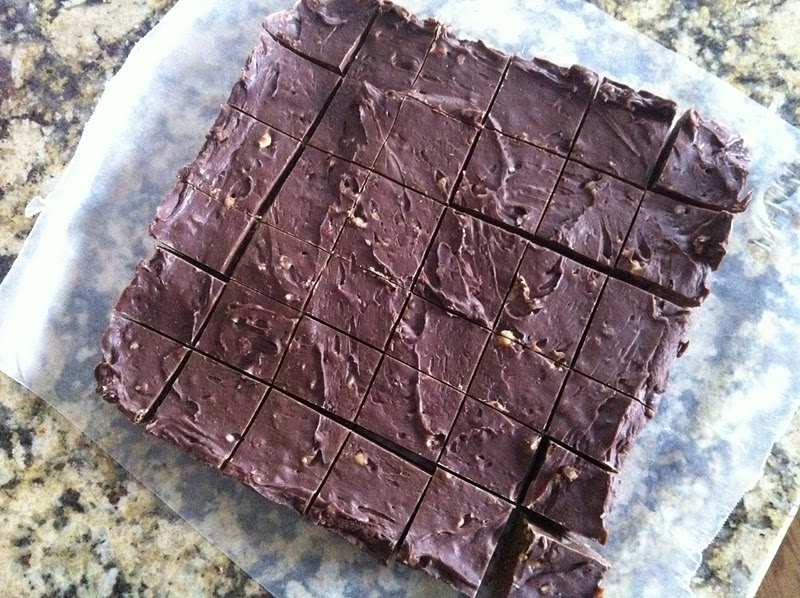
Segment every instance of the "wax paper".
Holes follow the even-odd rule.
[[[144,434],[94,395],[92,369],[100,359],[98,342],[119,292],[130,280],[135,264],[153,251],[145,230],[158,202],[174,183],[176,169],[193,158],[257,37],[262,16],[290,4],[285,1],[182,0],[134,49],[120,72],[108,85],[75,154],[0,290],[0,368],[57,408],[192,525],[278,597],[414,597],[455,595],[441,583],[396,563],[386,568],[340,539],[182,455],[177,450]],[[658,415],[641,437],[624,468],[620,494],[610,519],[611,541],[601,550],[614,566],[607,580],[609,597],[685,597],[700,556],[742,494],[757,480],[773,441],[780,436],[800,396],[800,219],[798,189],[800,133],[732,88],[580,0],[538,1],[504,0],[406,0],[409,9],[445,21],[466,37],[479,38],[508,52],[543,56],[564,64],[579,62],[622,82],[671,97],[729,125],[745,136],[754,156],[752,184],[757,198],[749,211],[736,219],[729,255],[713,281],[713,293],[696,315],[689,350],[676,364]]]

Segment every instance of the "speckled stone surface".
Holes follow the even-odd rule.
[[[48,405],[0,375],[0,521],[5,532],[0,540],[0,580],[10,596],[260,596],[263,590],[84,437]],[[0,279],[5,275],[33,223],[24,208],[34,197],[45,197],[70,158],[103,86],[123,62],[131,47],[175,1],[171,0],[41,0],[37,1],[7,0],[0,8]],[[728,81],[796,125],[800,122],[800,43],[793,26],[800,18],[800,0],[739,3],[732,0],[702,4],[691,1],[647,0],[627,2],[593,1],[599,7]],[[800,418],[797,414],[784,438],[775,446],[760,483],[744,497],[711,547],[693,583],[698,596],[752,596],[800,501]]]

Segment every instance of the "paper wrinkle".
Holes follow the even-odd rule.
[[[181,0],[133,51],[118,75],[108,85],[72,159],[0,290],[0,368],[55,406],[164,501],[277,596],[352,597],[456,596],[440,583],[399,565],[384,567],[338,538],[147,436],[93,394],[92,368],[99,360],[99,341],[116,298],[132,277],[134,265],[153,250],[146,231],[158,203],[174,183],[176,170],[194,157],[258,35],[261,17],[291,4],[285,1]],[[712,295],[696,314],[689,351],[676,364],[659,413],[644,431],[623,469],[620,493],[609,522],[611,541],[601,552],[614,566],[607,583],[609,597],[690,596],[689,583],[702,553],[743,493],[756,482],[772,444],[783,432],[800,398],[800,352],[795,350],[800,334],[800,132],[724,83],[582,1],[464,0],[405,0],[410,10],[450,23],[458,33],[525,56],[540,55],[561,64],[580,63],[621,82],[668,96],[734,128],[744,136],[753,154],[752,185],[757,195],[750,210],[736,219],[728,256],[712,281]]]

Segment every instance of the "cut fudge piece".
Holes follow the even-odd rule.
[[[573,370],[569,375],[547,431],[548,435],[577,451],[618,470],[624,459],[647,420],[653,417],[653,412],[634,400]]]
[[[264,20],[264,28],[277,40],[304,56],[323,64],[341,73],[348,65],[378,6],[378,0],[329,0],[322,2],[318,0],[300,0],[292,9],[271,14]]]
[[[553,443],[549,443],[546,449],[546,455],[543,463],[533,479],[524,500],[525,506],[572,531],[605,544],[608,538],[605,520],[611,508],[618,483],[618,478],[577,455]]]
[[[297,139],[303,138],[324,108],[340,78],[333,73],[315,64],[282,46],[264,32],[259,43],[248,58],[241,77],[234,86],[228,101],[229,105],[278,130]]]
[[[440,28],[412,90],[410,95],[438,110],[469,123],[477,125],[482,122],[501,79],[509,57],[484,45],[481,41],[473,41],[461,40],[444,28]]]
[[[266,392],[267,386],[197,353],[193,353],[179,374],[172,387],[146,427],[147,432],[164,439],[211,467],[220,467],[237,445]]]
[[[481,486],[511,500],[517,500],[541,438],[538,433],[524,425],[509,418],[480,401],[467,397],[458,416],[439,462],[443,466]]]
[[[158,248],[150,260],[144,260],[138,264],[133,281],[122,293],[114,309],[121,314],[184,344],[190,344],[200,331],[224,287],[223,282],[183,260]]]
[[[380,277],[370,273],[349,262],[333,256],[329,261],[322,274],[308,306],[308,312],[316,318],[381,350],[386,344],[392,330],[400,315],[408,293]]]
[[[656,190],[684,197],[701,203],[709,207],[737,212],[745,210],[752,199],[752,192],[744,192],[749,170],[750,154],[741,138],[713,121],[703,119],[695,110],[690,110],[682,117],[666,163],[655,185]]]
[[[318,490],[348,435],[348,430],[273,388],[269,393],[262,407],[230,460],[223,468],[223,472],[239,480],[270,500],[304,513],[313,496]]]
[[[613,267],[622,248],[644,192],[640,189],[600,172],[570,161],[565,168],[539,226],[537,232],[539,236],[571,250],[604,266]]]
[[[290,340],[293,330],[300,316],[299,312],[235,282],[230,282],[221,297],[198,343],[198,349],[228,364],[265,381],[272,380]]]
[[[257,213],[299,147],[298,141],[228,106],[223,107],[214,125],[206,137],[206,141],[197,158],[180,172],[180,178],[230,207],[251,214]]]
[[[606,279],[604,275],[547,249],[531,244],[527,248],[512,288],[509,294],[496,328],[502,336],[513,339],[559,362],[571,363],[590,318],[595,304]]]
[[[593,96],[598,78],[596,74],[581,66],[561,67],[539,58],[528,60],[515,56],[512,60],[489,115],[488,125],[505,134],[566,156],[572,144],[582,119]]]
[[[492,327],[513,280],[515,272],[527,244],[522,238],[470,216],[454,212],[448,209],[421,270],[415,289],[420,295],[481,325]]]
[[[308,515],[314,522],[331,530],[385,562],[389,559],[406,526],[410,520],[430,478],[428,474],[410,463],[359,436],[352,432],[316,498],[308,511]]]
[[[571,157],[587,165],[611,174],[640,187],[647,185],[667,136],[676,113],[676,104],[670,100],[662,98],[645,91],[636,91],[622,84],[606,79],[602,83],[591,105],[574,145]]]
[[[328,260],[329,254],[315,246],[309,244],[266,224],[260,224],[232,275],[235,280],[261,293],[300,310],[305,303],[318,277]]]
[[[469,394],[539,431],[544,431],[566,375],[566,369],[530,349],[528,349],[504,336],[497,335],[488,344],[469,388]]]
[[[306,317],[300,322],[274,383],[281,388],[344,418],[351,420],[355,417],[379,363],[380,353],[364,344],[321,323]]]
[[[408,99],[403,102],[393,127],[373,167],[380,173],[438,201],[446,204],[478,130],[436,111],[419,101]]]
[[[334,249],[335,253],[374,273],[378,274],[397,284],[408,287],[412,282],[434,233],[443,209],[441,205],[386,178],[373,174],[368,179],[361,194],[352,209]]]
[[[112,315],[110,323],[101,341],[103,360],[95,369],[95,378],[97,382],[97,391],[105,401],[116,404],[119,410],[131,420],[138,423],[152,407],[185,356],[188,349],[171,340],[128,320]]]
[[[390,357],[386,357],[382,362],[356,421],[361,426],[421,456],[434,461],[439,457],[463,398],[462,393]]]
[[[345,79],[335,95],[313,135],[310,144],[344,159],[369,167],[373,165],[396,119],[402,100],[401,95],[395,92],[382,90],[365,81]]]
[[[387,352],[396,358],[458,389],[465,390],[474,372],[490,332],[461,317],[451,314],[440,307],[412,294],[401,319],[393,335]]]
[[[610,279],[603,292],[575,364],[575,369],[603,383],[642,401],[646,406],[655,409],[658,401],[656,394],[664,393],[672,361],[683,353],[688,343],[686,339],[690,320],[690,311],[642,290],[617,280]]]
[[[264,221],[300,239],[330,251],[333,247],[350,210],[367,179],[367,171],[308,146],[264,216]]]
[[[720,266],[726,252],[727,242],[732,226],[733,216],[728,213],[688,205],[654,193],[648,192],[645,196],[617,265],[618,268],[675,293],[690,303],[698,306],[710,292],[707,286],[709,274]]]
[[[429,574],[444,581],[457,590],[469,596],[475,596],[484,576],[512,509],[510,504],[442,470],[437,470],[432,479],[399,552],[399,559],[407,565],[425,570]]]

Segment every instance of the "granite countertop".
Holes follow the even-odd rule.
[[[0,522],[5,533],[0,538],[0,558],[5,594],[16,596],[266,596],[260,587],[94,445],[46,403],[0,374]],[[35,220],[24,213],[31,200],[45,198],[70,158],[105,83],[121,65],[134,43],[156,23],[175,0],[7,0],[0,9],[0,280],[6,274]],[[728,81],[797,126],[800,122],[800,45],[792,24],[800,22],[800,0],[774,0],[744,3],[727,0],[707,4],[686,0],[642,0],[631,2],[593,1],[599,7]],[[797,413],[786,435],[775,445],[759,484],[745,495],[710,548],[694,581],[698,596],[752,596],[800,502],[800,417]]]

